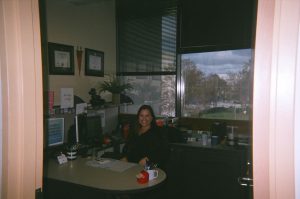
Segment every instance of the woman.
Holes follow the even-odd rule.
[[[161,129],[156,125],[156,121],[154,113],[152,108],[148,105],[142,105],[139,109],[137,115],[137,123],[136,127],[132,133],[131,131],[129,136],[128,141],[125,146],[124,155],[125,156],[121,159],[126,161],[139,163],[140,165],[145,166],[148,162],[152,164],[156,164],[157,166],[162,167],[167,157],[168,151],[168,145],[166,140],[162,133]]]

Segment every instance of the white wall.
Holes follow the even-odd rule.
[[[79,46],[104,52],[104,73],[107,74],[115,73],[116,63],[116,35],[115,12],[115,0],[83,1],[46,0],[47,32],[48,41],[51,42],[71,45],[75,47]],[[55,91],[54,105],[60,105],[60,88],[65,87],[70,87],[74,88],[74,94],[80,97],[85,101],[88,102],[90,98],[88,91],[100,81],[104,81],[102,77],[85,76],[84,71],[84,57],[81,68],[81,73],[79,76],[76,57],[75,60],[75,75],[49,75],[49,89]],[[111,101],[110,96],[102,96],[108,101]],[[84,2],[84,4],[75,4],[69,2]]]

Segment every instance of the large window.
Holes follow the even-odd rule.
[[[157,115],[168,116],[195,117],[201,118],[222,119],[247,120],[251,119],[252,79],[252,49],[247,49],[216,51],[211,52],[216,49],[236,49],[237,46],[229,47],[228,45],[222,46],[215,46],[207,52],[182,54],[180,58],[181,63],[177,64],[177,31],[177,23],[178,19],[177,12],[178,4],[177,0],[116,0],[117,14],[118,61],[117,75],[121,77],[124,81],[133,84],[134,89],[126,93],[132,100],[134,104],[129,106],[122,110],[128,113],[136,113],[137,109],[143,104],[148,104],[152,105]],[[181,53],[186,52],[196,52],[194,51],[184,51],[184,49],[179,49]],[[181,85],[177,89],[176,85]]]
[[[117,75],[121,77],[124,81],[133,84],[134,89],[126,93],[132,100],[134,104],[129,106],[122,110],[128,113],[136,113],[137,109],[143,104],[148,104],[152,105],[157,115],[170,116],[175,116],[176,82],[176,44],[177,22],[177,4],[176,0],[120,0],[117,1],[118,47],[118,60]]]
[[[130,82],[133,85],[134,89],[126,93],[133,101],[135,104],[127,106],[120,110],[123,112],[132,113],[136,113],[141,104],[147,104],[153,107],[154,111],[157,115],[166,116],[175,116],[175,97],[176,99],[175,90],[176,92],[175,84],[176,86],[175,79],[175,75],[154,75],[150,76],[126,76],[126,82]]]
[[[252,76],[252,49],[242,49],[240,50],[229,50],[225,51],[183,54],[181,57],[181,78],[182,82],[181,111],[181,116],[186,117],[194,117],[216,119],[248,120],[251,118]]]

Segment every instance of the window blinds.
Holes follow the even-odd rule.
[[[176,72],[176,34],[177,30],[176,26],[177,20],[177,5],[175,0],[119,0],[116,2],[117,14],[117,27],[118,61],[118,66],[117,70],[118,74],[128,75],[132,74],[136,75],[141,74],[147,74],[165,72]]]

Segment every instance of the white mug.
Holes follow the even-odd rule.
[[[158,170],[147,170],[147,171],[149,175],[149,180],[152,180],[158,177]]]

